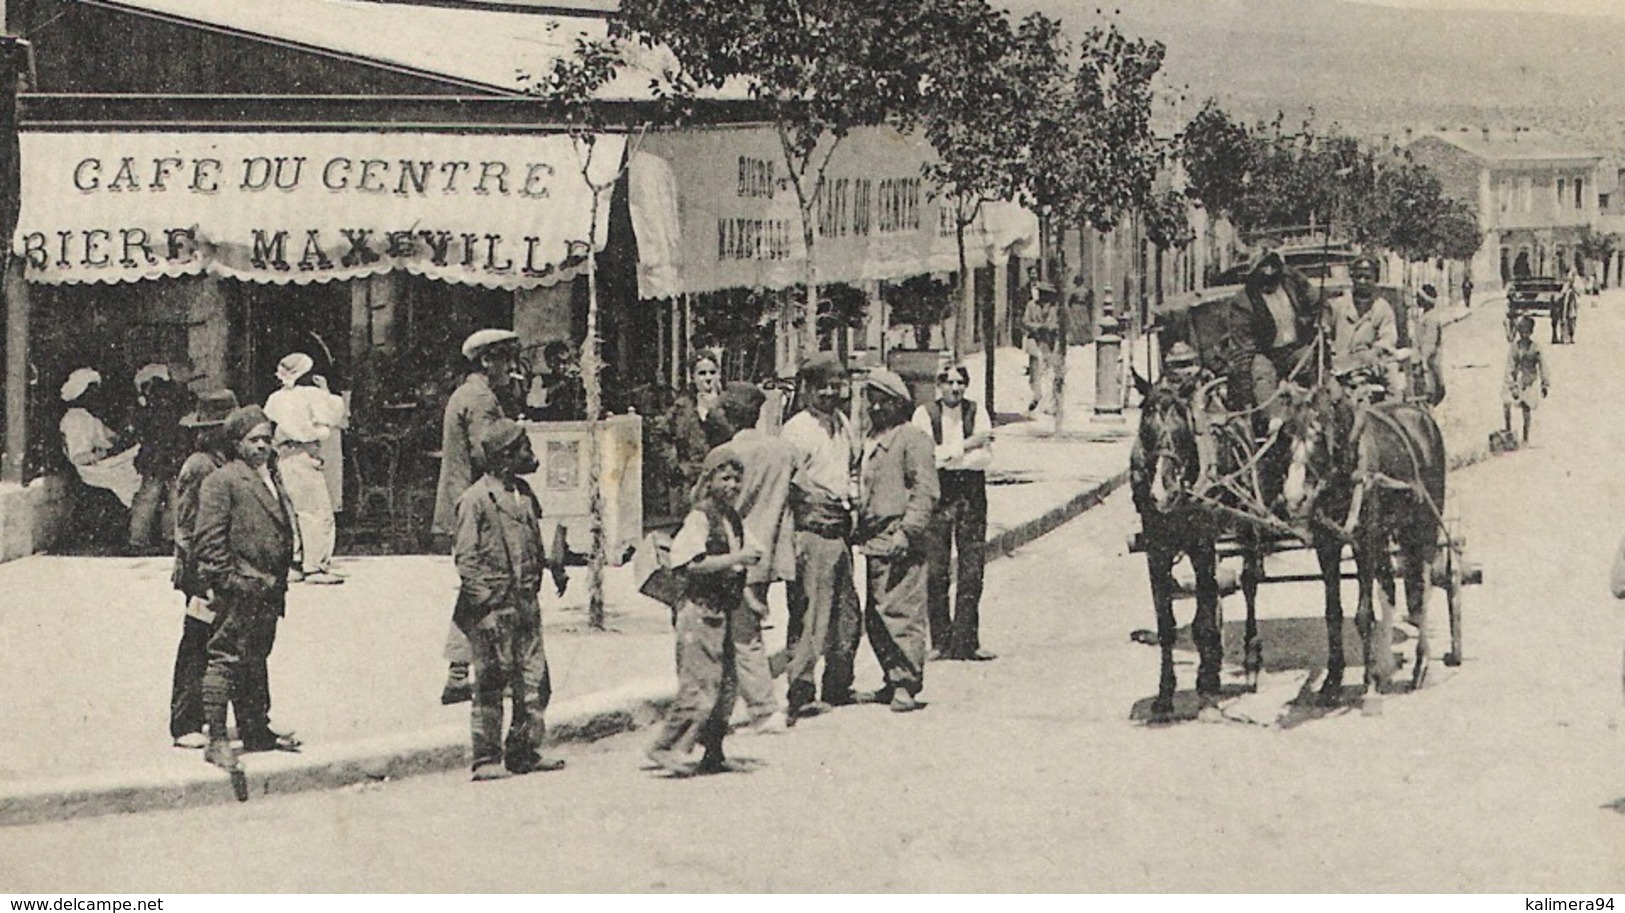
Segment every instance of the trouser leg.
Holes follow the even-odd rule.
[[[925,603],[925,563],[920,555],[868,558],[868,605],[865,611],[866,626],[872,648],[885,676],[885,687],[917,694],[923,685],[926,634]]]
[[[863,635],[862,609],[855,586],[853,553],[849,545],[842,540],[834,554],[834,571],[831,580],[833,590],[825,665],[820,689],[822,698],[826,703],[841,704],[850,702],[854,679],[855,658]],[[924,583],[922,558],[921,594],[921,619],[924,624]]]
[[[739,692],[753,721],[758,721],[772,715],[778,708],[761,630],[761,617],[757,611],[742,601],[741,605],[730,613],[730,629],[736,666]],[[765,605],[768,585],[764,583],[749,585],[757,590],[761,603]]]
[[[717,692],[710,715],[702,729],[700,742],[704,748],[706,758],[714,762],[720,762],[723,758],[723,741],[728,731],[732,708],[739,696],[739,678],[738,674],[736,640],[731,628],[735,615],[731,613],[724,618],[724,634],[722,638]]]
[[[249,623],[239,675],[240,685],[236,705],[240,738],[248,739],[263,735],[270,730],[269,719],[272,703],[268,672],[268,658],[274,646],[278,619],[278,600],[271,598],[249,600],[253,607]]]
[[[248,651],[249,629],[251,625],[251,608],[244,600],[220,596],[215,603],[217,618],[207,644],[208,657],[202,684],[202,694],[210,741],[221,744],[227,741],[226,711],[229,702],[236,698],[239,718],[245,714],[244,701],[240,695],[243,662]]]
[[[280,463],[284,485],[295,512],[303,550],[303,571],[308,574],[323,572],[330,567],[336,540],[336,527],[333,507],[325,476],[314,458],[306,453],[295,451],[284,457]]]
[[[513,715],[507,742],[507,755],[510,764],[537,756],[545,739],[545,712],[551,698],[551,681],[545,653],[538,606],[519,626],[514,641],[514,669],[509,674],[510,686],[513,690]]]
[[[722,689],[727,635],[725,616],[708,612],[692,602],[685,601],[679,608],[675,624],[676,644],[676,659],[679,687],[661,731],[653,747],[657,751],[668,750],[686,754],[700,740],[717,704]]]
[[[183,633],[178,647],[173,671],[170,724],[169,728],[172,739],[202,730],[205,722],[203,694],[203,680],[208,664],[208,647],[212,629],[211,624],[187,615],[183,620]]]
[[[142,551],[152,548],[160,541],[159,528],[163,512],[163,504],[167,487],[162,480],[149,476],[142,476],[140,486],[134,496],[129,510],[128,527],[128,543],[133,550]]]
[[[931,648],[943,654],[951,653],[953,637],[953,620],[950,610],[950,598],[952,567],[952,545],[957,512],[946,482],[946,473],[939,472],[939,478],[943,483],[942,499],[932,523],[925,536],[927,567],[927,610]]]
[[[956,490],[953,535],[956,554],[956,572],[953,626],[953,637],[948,649],[956,656],[970,656],[981,648],[979,636],[979,608],[984,586],[987,505],[984,473],[966,472],[952,483]]]
[[[791,625],[787,644],[790,654],[786,669],[791,710],[813,700],[816,694],[815,675],[819,661],[825,659],[830,639],[830,629],[842,580],[842,564],[844,556],[846,587],[851,587],[850,550],[843,539],[825,537],[807,530],[798,530],[795,535],[797,551],[797,578],[790,590]]]
[[[509,672],[514,666],[515,613],[506,609],[499,609],[489,613],[469,630],[467,638],[476,675],[476,688],[471,701],[470,726],[474,768],[503,762],[502,732],[504,719],[503,698],[509,683]]]

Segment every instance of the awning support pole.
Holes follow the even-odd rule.
[[[29,385],[29,329],[30,307],[27,282],[21,277],[22,263],[14,263],[5,272],[3,287],[6,311],[5,385],[5,431],[4,450],[0,454],[0,481],[20,484],[24,482],[24,469],[27,458],[27,420]]]

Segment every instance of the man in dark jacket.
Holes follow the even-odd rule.
[[[1253,404],[1265,401],[1273,394],[1279,382],[1288,378],[1303,361],[1321,320],[1323,309],[1322,297],[1304,275],[1286,265],[1278,252],[1267,248],[1246,278],[1243,295],[1251,312],[1254,348],[1263,359],[1255,358],[1252,368]],[[1305,364],[1304,370],[1312,370],[1314,366]]]
[[[231,772],[240,769],[226,733],[226,701],[236,700],[239,732],[245,751],[299,750],[298,739],[272,731],[269,721],[270,695],[266,662],[274,644],[278,619],[284,614],[288,573],[296,557],[293,512],[273,463],[273,424],[258,405],[232,411],[222,429],[234,452],[230,462],[208,475],[202,483],[194,541],[200,574],[211,590],[210,604],[219,617],[209,642],[209,660],[203,683],[205,714],[210,732],[205,760]]]
[[[170,549],[174,524],[176,477],[189,452],[191,435],[178,423],[190,404],[190,397],[185,388],[174,382],[166,365],[150,364],[136,373],[135,382],[138,398],[132,421],[139,450],[133,461],[142,481],[130,509],[129,544],[132,554],[162,554]]]

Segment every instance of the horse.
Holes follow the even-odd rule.
[[[1216,542],[1220,528],[1211,514],[1189,497],[1200,471],[1195,432],[1189,407],[1168,387],[1156,387],[1144,403],[1131,457],[1130,485],[1133,501],[1141,519],[1144,547],[1156,619],[1161,658],[1158,694],[1152,706],[1152,714],[1164,717],[1172,712],[1177,682],[1172,659],[1177,629],[1173,606],[1175,583],[1172,568],[1182,553],[1189,558],[1194,572],[1197,607],[1192,629],[1199,656],[1197,691],[1205,707],[1213,706],[1219,694],[1223,652],[1220,634]]]
[[[1397,549],[1402,565],[1409,621],[1419,630],[1411,688],[1423,686],[1431,653],[1426,622],[1428,575],[1439,560],[1445,498],[1446,454],[1440,430],[1429,409],[1412,402],[1357,403],[1338,385],[1330,382],[1307,391],[1295,390],[1284,426],[1292,455],[1282,495],[1288,519],[1306,526],[1319,561],[1325,590],[1328,643],[1327,677],[1320,691],[1323,703],[1335,702],[1341,693],[1345,662],[1342,639],[1341,558],[1344,543],[1352,544],[1360,593],[1355,622],[1361,637],[1365,668],[1362,691],[1375,687],[1380,694],[1388,688],[1394,672],[1390,641],[1395,599],[1393,548]],[[1458,606],[1451,600],[1452,651],[1447,660],[1460,656]],[[1375,626],[1373,593],[1381,597],[1382,626]]]

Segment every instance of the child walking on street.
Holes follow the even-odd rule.
[[[457,500],[453,557],[462,583],[453,621],[471,643],[475,684],[471,714],[473,781],[489,781],[539,771],[556,771],[566,766],[564,760],[543,758],[539,750],[545,734],[544,714],[551,697],[551,684],[543,644],[538,595],[546,562],[539,526],[542,510],[530,486],[518,476],[536,471],[538,463],[527,436],[516,422],[502,417],[485,426],[477,438],[485,472]],[[502,738],[504,691],[511,692],[512,718],[505,744]]]
[[[1522,443],[1527,444],[1529,440],[1532,412],[1549,393],[1550,380],[1543,351],[1533,339],[1534,319],[1527,314],[1519,318],[1515,326],[1516,335],[1509,348],[1503,387],[1503,415],[1505,431],[1510,435],[1512,431],[1512,407],[1518,406],[1522,414]],[[1539,399],[1532,391],[1538,380]]]
[[[723,745],[730,714],[737,697],[737,672],[730,618],[743,600],[746,569],[758,561],[762,550],[747,536],[735,507],[743,473],[743,463],[726,445],[707,453],[694,492],[693,506],[671,546],[671,566],[687,572],[686,590],[674,616],[679,691],[656,742],[648,752],[649,759],[667,771],[679,775],[725,771]],[[705,749],[698,767],[691,766],[685,758],[697,743]]]

